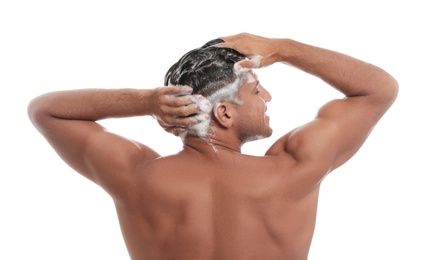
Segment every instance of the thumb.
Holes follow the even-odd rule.
[[[262,56],[258,55],[252,55],[250,59],[246,59],[239,61],[234,64],[234,70],[238,72],[245,72],[255,68],[260,68],[261,66],[261,64]]]

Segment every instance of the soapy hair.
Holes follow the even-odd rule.
[[[194,89],[193,90],[192,94],[199,94],[208,97],[227,86],[233,83],[244,75],[236,73],[233,68],[235,63],[246,58],[246,56],[231,48],[218,47],[213,45],[224,42],[222,39],[216,39],[206,43],[202,47],[191,50],[180,58],[180,60],[170,67],[165,76],[164,85],[187,85]]]

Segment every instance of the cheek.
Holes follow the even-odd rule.
[[[246,115],[249,116],[255,116],[259,114],[260,112],[260,105],[256,103],[252,104],[248,104],[248,105],[244,107],[244,113],[248,114]]]
[[[267,102],[265,98],[263,96],[259,96],[260,100],[261,101],[263,106],[265,107]]]
[[[249,109],[251,110],[249,111],[255,111],[253,112],[257,115],[261,115],[265,114],[266,110],[266,104],[265,100],[260,97],[256,100],[257,101],[253,103]]]

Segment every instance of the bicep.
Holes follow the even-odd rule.
[[[311,122],[297,129],[287,138],[285,149],[300,161],[322,165],[322,167],[328,167],[329,171],[333,170],[343,164],[355,154],[366,140],[369,134],[383,113],[379,106],[375,105],[373,100],[360,96],[330,101],[320,109],[316,118]]]

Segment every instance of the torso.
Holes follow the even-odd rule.
[[[209,158],[194,151],[185,150],[176,155],[156,159],[137,168],[135,185],[125,201],[116,204],[122,230],[130,255],[132,259],[290,259],[306,260],[312,238],[315,223],[319,185],[312,187],[304,186],[301,172],[297,172],[294,161],[289,157],[274,156],[256,157],[233,153],[220,152],[216,158]]]

